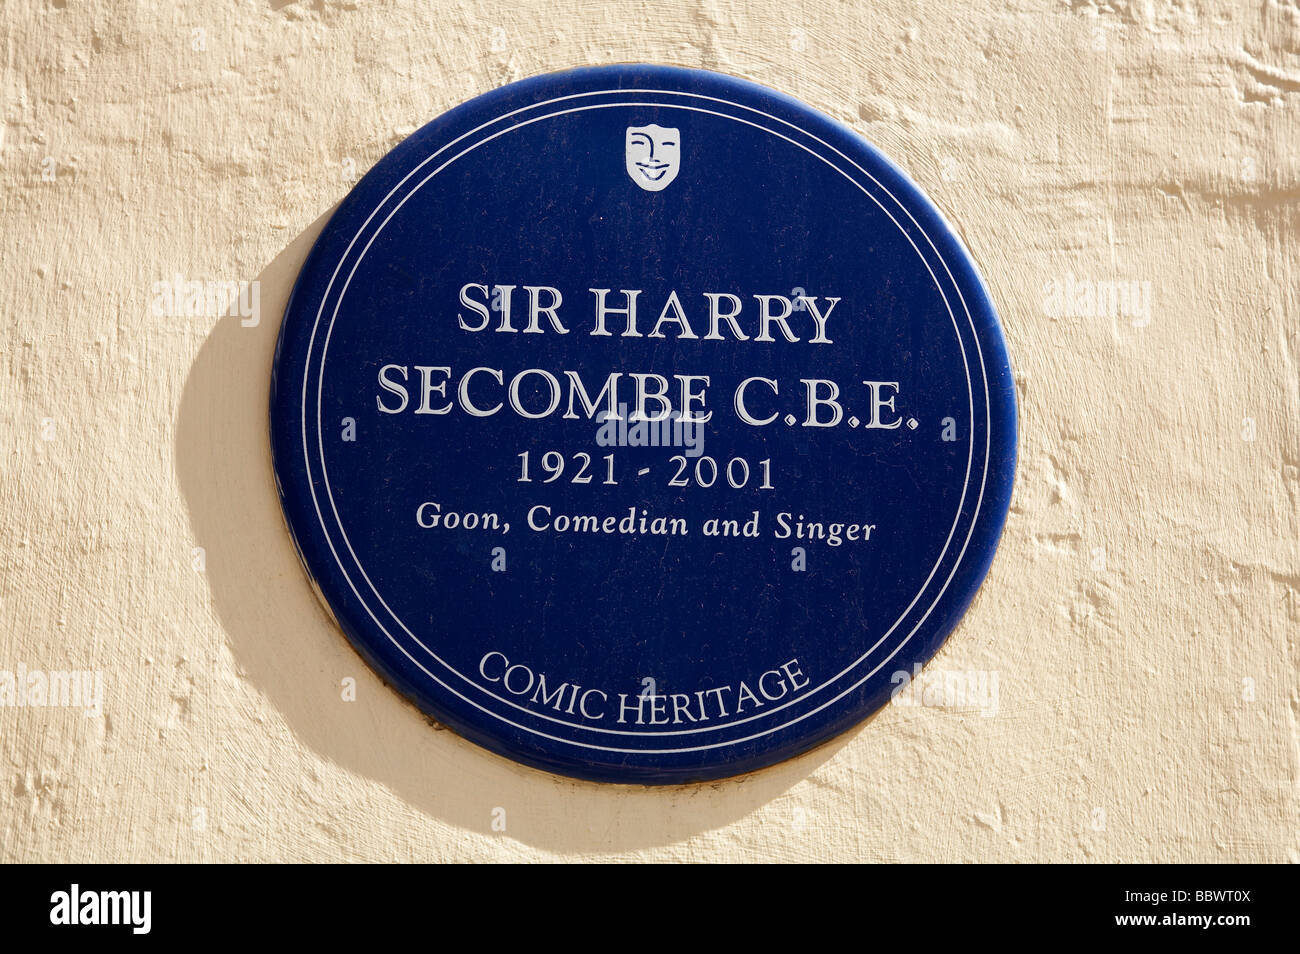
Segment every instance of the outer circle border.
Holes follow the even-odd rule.
[[[601,67],[545,75],[506,86],[473,100],[432,122],[393,150],[367,176],[368,180],[407,145],[422,137],[437,142],[442,140],[425,134],[434,127],[445,126],[449,118],[472,110],[477,115],[488,115],[489,101],[504,99],[506,94],[523,92],[523,87],[553,86],[567,77],[580,78],[581,74],[602,75],[634,73],[637,78],[652,83],[655,79],[678,80],[685,89],[654,89],[643,86],[630,86],[614,89],[585,89],[572,95],[554,99],[571,99],[612,94],[643,95],[661,94],[712,100],[754,113],[792,128],[846,160],[894,202],[924,238],[937,262],[942,265],[966,315],[972,341],[978,350],[984,390],[984,462],[980,473],[981,497],[968,517],[970,525],[964,542],[941,589],[912,629],[873,670],[829,700],[809,710],[805,704],[816,693],[839,681],[867,660],[912,611],[931,584],[938,569],[947,557],[947,551],[967,509],[966,499],[974,456],[975,421],[972,417],[971,444],[962,501],[944,550],[916,595],[900,617],[873,646],[839,673],[787,705],[799,704],[805,711],[793,719],[754,735],[729,739],[703,746],[656,749],[642,747],[623,749],[595,745],[555,736],[512,722],[499,713],[473,702],[420,665],[374,616],[347,575],[347,570],[334,552],[338,566],[366,613],[396,647],[427,676],[468,704],[515,729],[563,745],[585,750],[595,750],[628,757],[620,760],[616,770],[591,765],[589,759],[562,759],[554,754],[514,744],[444,711],[437,698],[429,698],[428,689],[413,684],[369,646],[364,627],[355,627],[342,608],[326,599],[319,586],[317,591],[327,605],[339,611],[338,621],[353,644],[368,662],[421,708],[446,722],[463,735],[510,758],[552,771],[601,780],[665,782],[721,777],[782,760],[825,741],[878,708],[879,702],[869,698],[849,709],[830,724],[819,726],[816,732],[787,741],[784,745],[750,760],[753,764],[712,762],[679,768],[674,766],[632,767],[625,764],[639,757],[661,755],[687,755],[703,751],[736,748],[763,736],[775,735],[837,703],[872,677],[911,640],[943,599],[949,587],[957,581],[958,594],[953,600],[962,610],[968,604],[987,570],[1008,504],[1014,468],[1015,402],[1008,381],[991,390],[984,349],[992,345],[994,371],[1004,370],[1009,379],[1009,365],[996,316],[986,290],[975,271],[970,257],[951,228],[929,201],[902,172],[856,133],[838,124],[802,103],[758,85],[720,74],[669,67],[639,67]],[[290,300],[277,349],[272,391],[272,448],[286,519],[309,574],[315,583],[318,568],[307,561],[293,502],[285,495],[281,464],[286,452],[279,445],[275,420],[281,388],[277,378],[283,373],[281,361],[297,304],[305,294],[311,303],[317,293],[311,291],[308,266],[312,264],[332,227],[342,218],[349,201],[365,191],[365,179],[343,204],[322,233],[312,254],[303,268]],[[795,114],[814,117],[839,134],[842,146],[858,149],[856,159],[798,124],[720,95],[706,96],[693,91],[688,87],[709,84],[715,93],[724,93],[720,86],[736,89],[773,100]],[[987,551],[972,570],[965,553],[981,527],[981,508],[985,489],[993,490],[993,532],[982,534],[990,539]],[[315,333],[313,329],[303,370],[303,405],[300,417],[302,441],[299,445],[304,455],[308,453],[306,434],[308,419],[305,403],[307,385],[312,373]],[[515,112],[525,113],[546,105],[548,101],[540,98],[529,100],[512,112],[496,112],[476,129],[448,141],[444,149],[480,130],[488,128]],[[375,206],[358,231],[357,237],[369,230],[371,221],[423,166],[423,162],[417,165]],[[850,180],[893,219],[893,215],[867,187],[832,161],[800,143],[794,142]],[[384,607],[420,647],[451,672],[492,698],[496,697],[440,659],[419,641],[384,602]],[[954,618],[950,623],[940,622],[936,633],[929,636],[930,650],[925,659],[947,638],[961,614],[948,613]],[[873,160],[896,179],[889,184],[904,195],[901,199],[861,164]],[[917,248],[918,255],[929,270],[956,326],[958,312],[947,299],[948,295],[921,249]],[[955,329],[967,368],[968,391],[972,414],[975,410],[974,395],[971,391],[970,364],[960,328]],[[917,216],[929,213],[931,228],[939,227],[940,244],[949,244],[948,255],[943,252]],[[762,715],[710,727],[710,731],[725,731],[751,719],[772,716],[782,707]],[[669,732],[661,733],[627,732],[638,739],[653,739],[668,735],[693,734],[688,732]],[[1007,431],[999,442],[999,462],[992,459],[995,429]],[[307,459],[305,472],[309,489],[314,499],[315,482],[311,475],[311,462]],[[338,259],[335,276],[352,253],[354,240]],[[331,299],[332,278],[321,298],[320,313]],[[1003,471],[995,474],[994,486],[989,489],[990,470],[998,463],[1005,463]],[[333,552],[329,529],[321,516],[319,526]],[[318,388],[323,387],[323,369],[326,346],[322,347],[321,370],[317,372]],[[432,175],[402,194],[402,202],[429,180]],[[995,396],[1000,397],[996,405],[1008,412],[1004,423],[995,412]],[[556,720],[569,729],[588,730],[595,728]],[[903,224],[895,223],[915,248],[916,243]],[[674,103],[638,103],[650,107],[673,108]],[[335,317],[345,292],[345,288],[336,294]],[[548,717],[523,709],[530,717],[544,719]],[[366,581],[382,604],[382,599],[367,577]],[[323,446],[319,467],[324,478]],[[614,102],[601,105],[616,107],[630,104]],[[343,533],[342,524],[334,510],[339,532]],[[353,552],[353,558],[364,576],[364,570]],[[364,256],[364,251],[352,267],[354,271]],[[984,518],[986,526],[991,516],[986,511]],[[721,112],[722,118],[738,118]],[[505,127],[498,135],[517,127]],[[410,161],[403,161],[400,168],[405,169]],[[774,132],[764,126],[759,126],[764,132]],[[407,149],[398,161],[406,160]],[[319,427],[319,402],[316,417]],[[969,293],[974,302],[966,301]],[[370,237],[377,235],[383,224]],[[395,207],[388,218],[397,212]]]

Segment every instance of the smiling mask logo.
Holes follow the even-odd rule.
[[[644,190],[654,192],[664,190],[676,177],[680,167],[680,137],[678,129],[652,125],[628,127],[626,134],[625,163],[628,174],[634,182]]]

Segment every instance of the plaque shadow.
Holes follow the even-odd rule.
[[[260,274],[260,322],[245,328],[238,317],[222,317],[202,345],[185,382],[176,423],[176,472],[197,545],[206,550],[206,575],[215,609],[242,677],[274,705],[300,742],[341,767],[382,784],[416,810],[488,837],[504,837],[558,853],[609,852],[666,845],[730,824],[774,800],[818,769],[862,729],[863,725],[799,757],[746,776],[695,785],[657,786],[595,784],[553,775],[503,759],[436,725],[370,670],[318,602],[284,525],[271,464],[267,419],[272,358],[284,309],[297,272],[333,209],[293,240]],[[356,702],[343,700],[342,679],[356,679]],[[505,809],[506,832],[493,831],[495,810]]]

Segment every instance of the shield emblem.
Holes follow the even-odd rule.
[[[680,168],[680,135],[678,129],[651,124],[644,126],[633,126],[627,128],[625,146],[625,165],[629,178],[644,190],[654,192],[661,191],[674,181]]]

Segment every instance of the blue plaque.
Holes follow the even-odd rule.
[[[989,567],[1009,503],[1016,451],[1013,383],[999,321],[969,256],[940,214],[898,169],[853,131],[781,93],[716,73],[667,67],[614,66],[543,75],[490,92],[430,122],[379,162],[340,205],[302,268],[285,315],[274,364],[270,416],[274,463],[287,523],[309,574],[352,644],[381,675],[424,711],[493,752],[556,773],[605,781],[672,784],[756,770],[814,747],[859,722],[889,699],[899,674],[927,661],[957,624]]]

